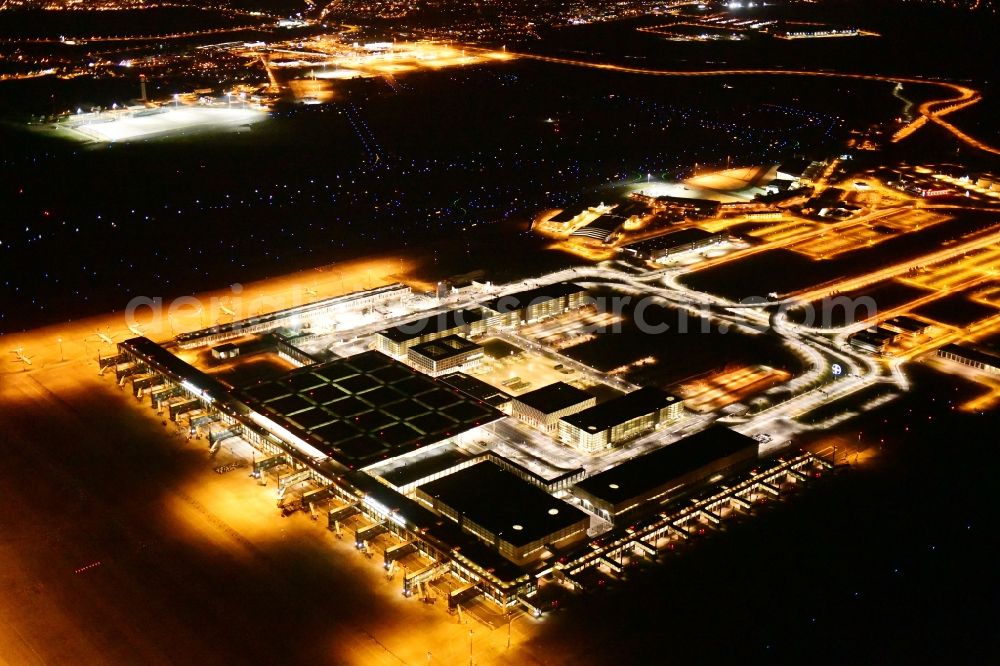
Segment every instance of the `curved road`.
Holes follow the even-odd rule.
[[[893,138],[894,142],[907,137],[928,121],[936,123],[965,144],[990,153],[1000,155],[1000,149],[972,137],[943,119],[944,116],[977,103],[982,99],[980,91],[954,83],[909,77],[805,70],[765,69],[688,70],[669,70],[638,68],[610,63],[602,63],[511,51],[510,56],[532,59],[558,64],[592,68],[625,73],[655,76],[680,77],[772,75],[818,77],[930,85],[945,88],[955,92],[955,96],[925,102],[919,106],[920,117],[900,130]]]

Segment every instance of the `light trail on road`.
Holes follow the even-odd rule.
[[[974,138],[943,119],[946,115],[978,103],[982,98],[978,90],[954,83],[916,78],[884,75],[803,70],[765,69],[677,70],[650,69],[595,62],[520,52],[510,52],[511,56],[559,64],[633,74],[669,77],[750,76],[788,76],[817,77],[937,86],[956,92],[957,96],[925,102],[919,106],[920,117],[899,131],[893,139],[894,143],[909,136],[928,121],[934,122],[968,145],[986,152],[1000,155],[1000,149]]]

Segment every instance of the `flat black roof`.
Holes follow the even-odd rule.
[[[857,332],[848,337],[853,341],[873,342],[881,345],[891,340],[898,335],[894,332],[889,330],[881,326],[876,327]]]
[[[383,471],[375,471],[374,473],[393,485],[397,487],[409,484],[455,466],[467,460],[471,459],[471,455],[464,453],[456,448],[446,446],[418,458],[413,459],[409,456],[393,463],[386,463],[393,466]]]
[[[676,397],[654,387],[644,387],[630,393],[616,397],[572,415],[562,417],[562,420],[582,430],[589,432],[600,432],[625,422],[657,411],[678,401]]]
[[[183,360],[146,337],[140,336],[123,341],[118,344],[118,348],[124,348],[134,355],[139,357],[168,375],[177,382],[187,381],[191,387],[202,392],[216,402],[227,402],[231,397],[229,388],[217,380]]]
[[[627,245],[626,247],[642,251],[649,251],[663,249],[670,249],[720,236],[720,234],[711,232],[698,228],[688,228]]]
[[[559,282],[527,290],[513,293],[498,297],[482,304],[483,307],[494,312],[506,313],[524,308],[530,305],[568,296],[587,291],[582,286],[569,282]]]
[[[358,491],[362,493],[405,521],[409,527],[420,530],[429,529],[444,522],[442,518],[415,500],[409,498],[382,483],[367,473],[361,472],[351,472],[345,475],[346,480]]]
[[[483,320],[483,314],[478,310],[462,309],[449,311],[411,321],[401,325],[380,331],[378,334],[398,343],[406,342],[429,333],[437,333],[442,331],[451,330],[463,325],[467,325]]]
[[[418,344],[411,347],[409,351],[435,361],[439,361],[461,355],[475,349],[481,348],[481,346],[457,335],[449,335],[433,341]]]
[[[702,431],[647,454],[634,458],[605,471],[578,482],[576,486],[593,496],[614,505],[653,491],[671,481],[720,459],[757,445],[753,439],[720,425],[714,425]]]
[[[424,537],[437,542],[440,546],[452,551],[452,554],[472,562],[489,573],[496,578],[508,584],[520,579],[526,579],[526,570],[500,555],[497,551],[469,533],[465,532],[453,521],[441,518],[439,523],[424,531]]]
[[[981,350],[969,347],[965,347],[957,344],[951,343],[939,349],[937,354],[946,353],[953,354],[964,358],[970,361],[975,362],[994,367],[1000,368],[1000,356],[995,355]]]
[[[439,441],[500,418],[502,414],[487,404],[462,393],[378,352],[368,352],[298,369],[280,377],[243,388],[237,395],[254,409],[301,437],[340,462],[351,467],[368,465]]]
[[[807,170],[811,163],[809,160],[803,159],[792,159],[782,163],[777,167],[777,171],[780,172],[797,176],[801,176]]]
[[[928,328],[929,324],[923,321],[907,315],[899,315],[886,320],[884,324],[892,325],[908,333],[914,333]]]
[[[514,400],[518,401],[545,414],[553,413],[573,406],[594,397],[585,391],[563,382],[554,383],[528,392],[514,398]]]
[[[494,407],[498,407],[512,399],[510,395],[477,378],[461,372],[454,372],[438,377],[438,381],[454,388],[476,400],[480,400]]]
[[[587,514],[514,475],[503,470],[492,462],[484,461],[422,486],[420,490],[513,545],[522,546],[545,537],[587,518]]]

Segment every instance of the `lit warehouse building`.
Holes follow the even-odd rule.
[[[524,422],[548,433],[557,433],[560,418],[579,412],[596,404],[596,398],[585,391],[563,382],[557,382],[523,394],[512,399],[511,404],[511,414]]]
[[[583,452],[591,453],[603,450],[653,430],[663,424],[679,419],[683,411],[682,401],[672,395],[654,387],[646,387],[561,418],[558,424],[559,436],[563,442]]]
[[[572,490],[582,501],[585,508],[613,522],[632,516],[641,508],[653,511],[666,502],[690,491],[716,476],[720,478],[757,460],[757,442],[751,438],[719,425],[714,426],[647,454],[635,458],[577,483]]]
[[[457,522],[462,528],[496,549],[503,556],[516,563],[524,563],[539,557],[547,545],[566,544],[585,535],[589,520],[587,514],[502,469],[491,462],[481,462],[417,488],[415,496],[437,511]]]

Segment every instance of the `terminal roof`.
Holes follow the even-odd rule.
[[[587,517],[582,511],[554,497],[537,487],[503,470],[492,462],[484,461],[422,486],[422,491],[511,544],[521,546],[547,537],[553,533],[571,526]]]
[[[477,378],[462,372],[455,372],[439,376],[439,381],[458,390],[474,399],[482,401],[496,408],[512,400],[510,395]]]
[[[527,392],[513,399],[544,414],[551,414],[578,404],[594,397],[583,390],[563,382],[555,382],[555,383]]]
[[[246,404],[344,464],[352,467],[372,464],[442,440],[500,418],[502,414],[485,403],[464,394],[378,352],[369,352],[298,369],[280,377],[244,388],[237,393]]]
[[[142,336],[126,340],[119,344],[139,356],[165,373],[178,383],[185,382],[216,402],[227,402],[230,398],[229,389],[219,381],[191,365],[146,337]]]
[[[452,446],[435,448],[426,455],[414,454],[398,460],[387,463],[388,467],[369,468],[370,473],[376,474],[389,483],[396,487],[401,487],[454,467],[471,458],[471,456]]]
[[[753,439],[723,426],[714,425],[702,431],[644,455],[639,456],[577,483],[577,486],[591,495],[615,505],[653,491],[671,481],[720,459],[757,445]]]

